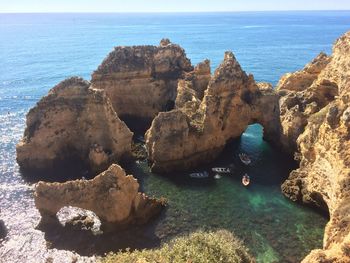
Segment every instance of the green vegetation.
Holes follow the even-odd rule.
[[[164,245],[160,249],[146,250],[140,250],[121,252],[115,254],[111,253],[102,259],[102,263],[117,263],[121,262],[126,263],[207,263],[217,262],[230,263],[236,263],[240,262],[245,263],[255,262],[255,260],[249,255],[247,250],[240,241],[229,232],[225,230],[218,230],[220,231],[206,233],[201,231],[194,233],[186,237],[177,238]]]

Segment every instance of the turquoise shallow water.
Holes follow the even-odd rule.
[[[322,246],[323,230],[327,220],[316,212],[291,202],[281,194],[280,185],[285,179],[289,172],[295,165],[290,159],[277,152],[262,140],[262,127],[258,125],[250,125],[240,140],[231,143],[214,163],[198,169],[210,171],[210,167],[236,165],[233,174],[215,180],[212,173],[210,179],[190,179],[187,173],[181,173],[165,176],[151,174],[146,163],[141,162],[134,165],[130,171],[137,176],[143,187],[144,191],[151,195],[166,197],[169,201],[169,206],[164,216],[155,227],[156,236],[166,239],[179,234],[193,231],[197,229],[227,229],[233,232],[244,241],[259,262],[299,262],[311,249]],[[238,157],[238,152],[246,152],[252,157],[252,163],[248,166],[241,164]],[[251,185],[247,188],[241,184],[241,178],[244,173],[249,173],[251,180]]]
[[[338,12],[289,12],[170,14],[0,14],[0,127],[0,215],[9,230],[8,240],[0,244],[0,257],[7,262],[28,261],[44,257],[48,254],[63,255],[62,249],[72,249],[68,246],[57,246],[58,250],[47,250],[46,241],[48,237],[42,232],[34,229],[40,218],[32,200],[32,186],[21,177],[15,159],[15,146],[22,135],[25,125],[25,114],[49,89],[68,76],[78,75],[88,79],[107,54],[115,45],[158,44],[161,38],[167,37],[184,47],[193,64],[209,58],[214,68],[221,62],[225,50],[232,50],[245,70],[254,74],[256,80],[276,83],[282,74],[299,69],[321,51],[331,52],[332,42],[350,28],[350,11]],[[280,183],[287,177],[291,164],[261,140],[261,129],[254,125],[243,135],[241,141],[233,143],[220,158],[217,164],[237,163],[237,153],[243,150],[253,156],[254,162],[250,168],[238,167],[236,175],[218,180],[211,179],[201,182],[189,180],[184,173],[169,177],[150,174],[144,162],[129,168],[139,179],[144,190],[150,194],[168,197],[169,207],[159,220],[149,227],[157,244],[179,234],[187,233],[198,228],[226,228],[233,231],[244,240],[261,262],[297,262],[311,249],[322,246],[322,234],[327,219],[311,210],[294,204],[280,194]],[[240,175],[246,171],[252,176],[252,186],[247,190],[240,185]],[[137,247],[148,247],[154,245],[145,235],[142,239],[139,235]],[[111,249],[117,249],[126,245],[117,242]],[[71,244],[66,240],[60,243]]]

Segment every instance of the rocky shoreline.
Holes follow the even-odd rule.
[[[290,91],[297,98],[295,106],[290,105],[290,111],[306,119],[305,127],[296,140],[300,162],[300,167],[291,173],[288,179],[282,186],[282,190],[286,196],[296,201],[301,201],[318,207],[329,212],[330,220],[326,227],[324,239],[324,250],[315,250],[302,262],[346,262],[350,260],[350,223],[349,218],[350,182],[350,74],[350,31],[337,40],[333,48],[333,53],[329,58],[322,54],[300,73],[303,73],[314,66],[318,67],[312,80],[299,91]],[[314,108],[310,113],[309,108]]]
[[[74,160],[94,175],[107,170],[91,180],[79,180],[52,184],[41,182],[36,186],[35,202],[42,215],[42,219],[53,218],[62,206],[73,205],[94,211],[101,219],[117,226],[145,222],[158,213],[163,205],[162,201],[151,199],[138,192],[138,183],[131,177],[126,175],[119,166],[113,165],[131,157],[132,140],[133,134],[123,120],[127,117],[154,120],[145,135],[147,154],[152,171],[162,173],[193,168],[214,160],[230,140],[240,137],[250,124],[259,123],[264,127],[264,138],[283,151],[295,156],[300,162],[300,168],[292,172],[282,187],[283,193],[292,200],[310,204],[330,212],[330,221],[326,228],[323,250],[313,250],[302,262],[345,262],[350,259],[350,221],[348,213],[350,176],[350,69],[350,31],[335,42],[332,55],[328,56],[322,53],[300,71],[283,76],[275,90],[269,83],[256,83],[253,76],[244,72],[232,52],[226,52],[223,61],[212,76],[208,59],[193,67],[183,49],[164,38],[158,47],[150,46],[116,47],[93,73],[91,83],[76,77],[63,81],[52,89],[27,115],[27,127],[22,140],[17,146],[17,160],[23,172],[30,171],[54,170],[66,162]],[[122,217],[118,211],[112,219],[113,209],[110,205],[111,200],[114,205],[126,208]]]

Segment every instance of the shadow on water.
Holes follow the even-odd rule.
[[[149,249],[157,247],[160,245],[160,239],[154,234],[155,225],[154,223],[143,226],[133,226],[127,230],[119,230],[114,232],[102,233],[96,233],[90,230],[79,229],[70,225],[52,224],[49,226],[42,226],[38,229],[44,232],[48,248],[53,248],[74,251],[83,256],[90,256],[97,255],[101,256],[108,252],[115,251],[124,250],[128,248],[135,249]]]
[[[65,182],[71,180],[82,179],[83,176],[87,179],[92,179],[95,175],[90,172],[85,164],[78,158],[72,157],[66,160],[58,162],[54,164],[52,169],[42,170],[25,170],[21,169],[20,172],[24,180],[29,183],[35,183],[39,181],[52,182]]]

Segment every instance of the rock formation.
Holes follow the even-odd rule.
[[[307,123],[307,119],[313,114],[317,112],[333,100],[337,93],[337,88],[329,82],[319,79],[318,77],[328,64],[331,58],[322,52],[310,63],[306,65],[304,69],[293,73],[289,73],[282,77],[277,86],[276,89],[281,96],[280,104],[281,124],[282,130],[280,142],[282,147],[286,152],[293,153],[297,150],[297,146],[296,141],[299,136],[304,130]]]
[[[86,165],[94,171],[100,171],[107,168],[113,162],[126,158],[130,155],[131,147],[132,133],[125,124],[118,117],[108,99],[102,91],[93,89],[89,87],[89,83],[80,78],[75,77],[63,81],[49,91],[48,95],[40,100],[35,107],[31,109],[27,115],[27,126],[22,140],[17,146],[17,160],[22,169],[27,170],[57,169],[63,162],[71,160],[78,160]]]
[[[92,84],[93,88],[104,90],[110,99],[115,110],[122,119],[129,117],[152,120],[159,112],[168,110],[173,108],[177,92],[177,86],[178,80],[182,78],[186,72],[192,71],[193,68],[183,49],[179,46],[171,43],[168,39],[163,39],[159,46],[146,46],[116,47],[107,57],[92,75]]]
[[[89,210],[94,212],[100,218],[103,229],[108,229],[125,226],[131,224],[141,224],[145,223],[151,218],[160,212],[164,202],[156,199],[150,198],[142,193],[138,192],[139,185],[136,179],[131,175],[126,175],[125,171],[119,166],[114,164],[93,179],[89,180],[80,180],[70,181],[63,183],[50,183],[40,182],[36,185],[34,197],[36,206],[40,212],[42,217],[41,224],[47,224],[54,223],[58,221],[56,214],[62,207],[71,206]]]
[[[231,52],[226,52],[223,62],[211,77],[209,61],[204,61],[193,68],[183,49],[167,40],[162,40],[160,46],[116,47],[92,75],[92,85],[82,79],[72,78],[59,84],[28,113],[26,129],[23,140],[17,145],[17,158],[21,167],[27,169],[52,168],[63,160],[77,158],[95,170],[99,170],[130,154],[132,133],[118,117],[134,117],[142,119],[153,119],[152,124],[146,134],[146,147],[153,171],[164,172],[189,169],[212,160],[217,157],[229,140],[240,137],[250,123],[260,123],[264,128],[264,138],[290,153],[297,152],[296,156],[300,163],[300,168],[292,172],[282,187],[282,191],[292,200],[304,202],[328,211],[331,219],[326,228],[323,250],[313,250],[303,262],[350,262],[350,58],[350,32],[343,36],[334,44],[332,57],[322,53],[300,71],[282,76],[275,92],[268,83],[256,83],[252,75],[246,75]],[[138,192],[138,183],[130,176],[126,176],[119,166],[112,165],[109,169],[92,180],[82,180],[51,184],[39,182],[36,189],[35,202],[43,217],[43,223],[56,219],[56,214],[61,207],[71,205],[94,211],[106,225],[122,225],[145,222],[160,210],[161,202],[147,197]]]
[[[229,140],[240,136],[245,130],[249,124],[258,122],[264,126],[266,139],[272,139],[280,135],[278,103],[278,97],[268,85],[256,85],[252,75],[247,75],[242,69],[231,52],[226,52],[224,60],[210,80],[202,74],[202,81],[198,81],[200,72],[208,72],[208,62],[200,64],[189,77],[179,81],[176,102],[176,109],[169,112],[162,112],[153,120],[151,128],[146,132],[146,144],[153,171],[161,172],[187,169],[212,160],[217,157]]]
[[[294,171],[282,186],[283,192],[292,200],[305,202],[329,211],[330,220],[326,227],[324,239],[323,250],[314,250],[302,262],[350,262],[350,149],[350,44],[350,32],[348,32],[335,43],[332,56],[328,58],[322,54],[316,60],[321,62],[311,81],[308,75],[306,82],[299,79],[295,86],[291,85],[288,90],[296,90],[296,105],[300,106],[297,110],[304,120],[303,124],[305,128],[301,129],[301,135],[297,137],[297,145],[299,150],[300,168]],[[298,86],[298,83],[308,83],[303,86]],[[283,129],[288,126],[284,122]]]

